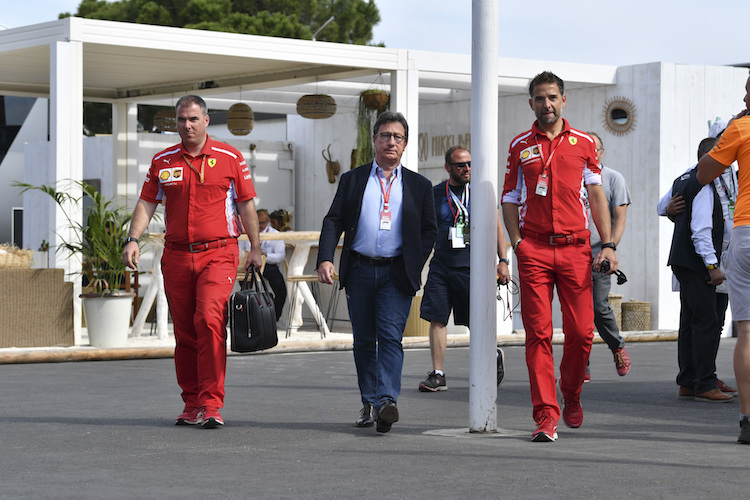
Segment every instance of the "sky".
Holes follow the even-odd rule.
[[[612,65],[619,66],[660,61],[686,64],[717,65],[750,63],[750,43],[746,41],[747,24],[750,19],[750,0],[726,0],[712,7],[706,0],[631,0],[625,1],[597,0],[535,0],[531,2],[499,0],[499,57]],[[471,0],[376,0],[382,20],[374,29],[373,42],[384,42],[387,47],[464,54],[471,53]],[[76,11],[81,0],[13,0],[4,3],[0,16],[0,25],[10,28],[56,20],[59,13]]]

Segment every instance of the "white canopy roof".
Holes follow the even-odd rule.
[[[74,18],[67,18],[47,23],[0,31],[0,95],[49,97],[55,68],[55,46],[61,43],[75,46],[80,52],[80,68],[70,68],[81,73],[83,100],[92,101],[173,104],[176,98],[187,93],[197,93],[206,98],[212,108],[226,108],[241,99],[260,112],[295,113],[295,102],[305,93],[325,93],[333,96],[340,108],[355,107],[358,93],[367,88],[389,88],[396,72],[418,72],[419,97],[421,101],[456,99],[462,93],[471,92],[471,58],[467,55],[442,54],[314,41],[299,40]],[[502,59],[499,63],[498,90],[500,94],[525,93],[530,78],[541,70],[549,69],[564,76],[568,88],[614,84],[616,67]]]

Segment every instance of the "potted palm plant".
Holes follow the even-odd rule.
[[[22,193],[32,190],[39,191],[50,196],[62,211],[69,227],[75,235],[72,241],[66,241],[56,250],[68,252],[70,257],[80,259],[84,285],[83,308],[91,346],[99,347],[117,347],[126,345],[132,300],[135,294],[121,291],[127,269],[121,258],[130,218],[129,212],[101,194],[95,187],[83,181],[71,181],[67,189],[60,189],[52,185],[34,185],[23,183],[15,183]],[[72,205],[83,207],[85,199],[90,201],[83,215],[83,224],[72,219],[66,208]]]

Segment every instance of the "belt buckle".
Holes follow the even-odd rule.
[[[549,244],[552,246],[556,246],[560,244],[554,241],[557,239],[563,238],[566,238],[565,235],[551,235],[549,238]]]
[[[205,243],[193,243],[189,245],[189,249],[190,253],[198,253],[207,250],[209,244]]]

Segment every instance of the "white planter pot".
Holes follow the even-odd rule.
[[[123,347],[127,345],[130,315],[134,293],[123,293],[123,294],[102,296],[98,294],[82,294],[83,306],[90,346],[102,348]]]

